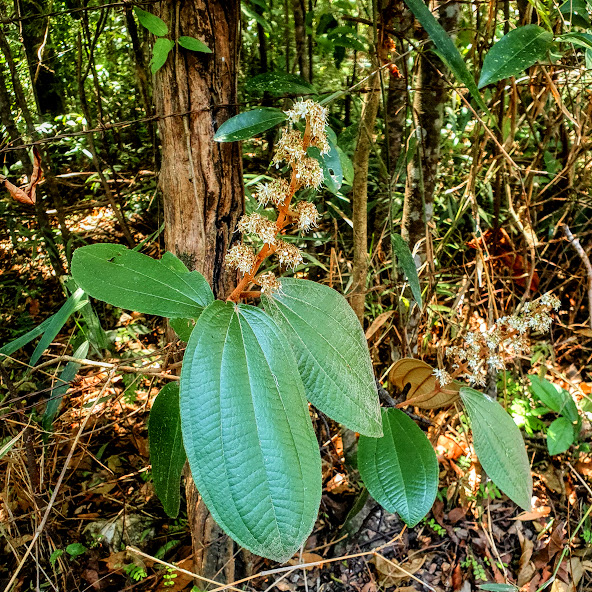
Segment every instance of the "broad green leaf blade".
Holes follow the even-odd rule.
[[[524,443],[518,427],[498,402],[471,388],[463,387],[459,392],[468,414],[472,428],[474,448],[481,465],[496,486],[519,506],[530,511],[532,494],[532,479],[529,462]]]
[[[287,118],[283,111],[273,108],[258,108],[237,115],[227,120],[219,127],[214,136],[214,140],[221,142],[230,142],[248,139],[285,121]]]
[[[489,51],[485,57],[478,86],[480,88],[512,76],[519,74],[539,60],[545,57],[553,39],[553,34],[536,25],[527,25],[514,29],[502,37]]]
[[[433,15],[423,0],[404,0],[407,5],[426,31],[437,49],[438,54],[459,81],[466,86],[478,106],[490,117],[492,117],[479,92],[472,75],[468,70],[466,65],[460,53],[447,33]]]
[[[72,275],[81,287],[92,297],[125,309],[172,318],[197,317],[203,309],[213,301],[212,291],[204,277],[197,272],[183,272],[172,269],[167,262],[159,261],[116,244],[96,244],[79,248],[75,251],[72,261]]]
[[[70,387],[70,383],[75,377],[81,364],[74,362],[68,362],[60,375],[55,387],[50,392],[49,399],[44,413],[42,419],[42,426],[44,430],[49,431],[56,416],[63,397]],[[73,352],[73,357],[79,359],[87,358],[90,343],[85,341]]]
[[[384,436],[381,438],[371,438],[360,436],[358,447],[358,468],[362,479],[372,497],[389,512],[397,513],[409,527],[413,527],[423,519],[434,503],[437,492],[439,476],[438,461],[432,445],[417,424],[403,412],[397,409],[382,409]]]
[[[566,0],[560,7],[559,9],[562,15],[564,15],[571,24],[577,26],[584,28],[588,28],[590,25],[590,18],[587,5],[584,0]]]
[[[176,518],[179,512],[180,502],[180,485],[182,473],[186,458],[181,431],[181,422],[179,404],[179,384],[171,381],[162,388],[154,401],[149,415],[148,430],[153,481],[156,493],[169,517]]]
[[[574,426],[566,417],[560,417],[551,423],[547,432],[547,446],[549,453],[551,456],[560,454],[568,450],[575,440]]]
[[[196,319],[192,318],[175,318],[169,320],[170,325],[181,340],[185,342],[188,342],[191,334],[195,326]]]
[[[307,149],[307,155],[318,161],[323,171],[324,177],[323,183],[330,192],[337,194],[343,182],[343,174],[341,166],[341,161],[335,145],[329,139],[330,151],[326,154],[321,154],[319,148],[313,146]]]
[[[87,304],[88,300],[87,296],[82,289],[77,289],[67,300],[57,313],[51,317],[51,321],[48,325],[34,351],[30,361],[30,366],[35,366],[41,357],[43,353],[50,345],[72,314]]]
[[[294,94],[310,94],[315,93],[314,87],[308,83],[305,79],[300,76],[283,72],[267,72],[253,77],[248,80],[245,85],[245,90],[250,93],[261,93],[268,92],[273,95]]]
[[[152,52],[152,57],[150,61],[151,73],[154,75],[165,63],[171,50],[174,48],[174,42],[168,39],[162,38],[158,38],[154,44]]]
[[[183,262],[177,256],[167,250],[163,255],[160,261],[163,265],[167,266],[170,270],[176,271],[180,273],[185,273],[190,271]]]
[[[478,585],[479,589],[484,590],[487,592],[516,592],[520,589],[518,587],[512,584],[484,583],[486,584]]]
[[[134,7],[134,11],[141,25],[145,27],[149,31],[155,35],[162,37],[168,33],[168,27],[164,21],[155,15],[143,10],[138,7]]]
[[[294,357],[284,335],[271,318],[258,308],[216,301],[202,313],[192,334],[185,353],[181,378],[180,403],[183,439],[192,474],[199,492],[215,520],[234,540],[254,553],[278,561],[284,561],[291,557],[307,538],[313,528],[319,507],[321,492],[320,454],[308,410],[304,390]]]
[[[392,232],[391,237],[392,247],[400,267],[403,271],[408,282],[413,296],[420,308],[422,307],[422,302],[421,289],[416,265],[412,254],[406,241],[398,234]]]
[[[352,430],[371,437],[379,437],[383,434],[378,394],[366,340],[361,326],[355,314],[343,296],[331,288],[311,281],[291,278],[282,278],[280,291],[270,296],[263,295],[262,300],[266,311],[282,329],[296,356],[308,400],[324,413]]]
[[[189,36],[181,36],[178,40],[179,45],[185,49],[197,52],[206,53],[212,53],[212,51],[206,44],[199,40],[193,37]]]
[[[557,387],[553,384],[545,379],[532,374],[530,377],[531,383],[531,392],[547,407],[556,413],[563,415],[572,422],[579,421],[579,414],[575,403],[570,394],[566,391]]]

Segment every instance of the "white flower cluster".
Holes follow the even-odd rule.
[[[286,266],[286,267],[294,269],[304,261],[300,249],[294,245],[288,243],[280,239],[277,244],[275,252],[281,264]]]
[[[311,100],[296,102],[291,110],[286,111],[285,113],[290,121],[295,125],[300,119],[305,118],[309,126],[311,135],[311,145],[319,148],[321,154],[329,153],[330,149],[326,134],[327,116],[328,114],[327,109]]]
[[[283,179],[276,179],[267,184],[259,183],[257,186],[257,198],[258,202],[261,206],[265,206],[269,203],[279,206],[285,199],[288,193],[290,185],[289,182]]]
[[[238,231],[244,234],[248,234],[255,235],[260,238],[263,242],[272,245],[274,245],[276,241],[277,229],[276,222],[272,221],[258,213],[253,213],[253,214],[242,216],[238,223],[237,227]]]
[[[250,272],[256,260],[256,256],[254,252],[250,247],[243,243],[240,243],[233,246],[226,255],[225,263],[227,267],[237,269],[244,273]]]
[[[325,108],[311,100],[297,102],[290,110],[285,112],[290,122],[294,125],[304,118],[306,122],[304,135],[297,129],[291,127],[282,131],[272,163],[279,167],[280,163],[285,162],[292,168],[292,180],[277,179],[257,185],[256,196],[260,205],[265,207],[270,203],[279,208],[280,216],[277,221],[273,221],[258,213],[242,216],[236,228],[242,233],[256,236],[272,249],[266,253],[275,253],[281,265],[294,269],[303,262],[302,254],[296,246],[279,239],[278,235],[288,223],[295,223],[300,231],[305,232],[318,225],[319,214],[314,204],[303,200],[290,209],[290,202],[296,190],[303,187],[319,188],[324,179],[323,169],[317,160],[307,155],[306,150],[311,146],[317,147],[322,155],[331,151],[326,134],[327,112]],[[251,279],[260,286],[262,292],[271,292],[281,289],[280,283],[273,273],[265,272],[253,278],[260,263],[252,249],[243,243],[232,247],[225,258],[227,266],[235,268],[250,276],[244,277],[236,291],[241,292]]]
[[[261,292],[268,294],[274,292],[278,292],[281,288],[281,284],[273,272],[265,272],[255,277],[254,280],[261,288]]]
[[[441,369],[434,369],[433,374],[436,378],[439,384],[442,388],[451,383],[453,380],[449,373],[445,370]]]
[[[308,232],[313,227],[318,226],[319,214],[316,207],[312,202],[302,201],[296,205],[294,212],[298,215],[298,228],[303,232]]]
[[[506,369],[506,360],[527,351],[529,347],[526,333],[530,329],[543,332],[549,331],[552,321],[550,314],[552,309],[556,310],[560,309],[560,300],[552,294],[548,293],[541,297],[539,301],[526,303],[521,314],[502,317],[489,329],[485,331],[471,331],[466,334],[463,346],[451,346],[446,349],[446,355],[455,359],[455,368],[466,367],[465,377],[474,385],[485,385],[488,369],[502,370]]]

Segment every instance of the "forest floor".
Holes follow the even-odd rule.
[[[113,346],[110,356],[82,368],[71,385],[49,435],[37,428],[52,384],[60,371],[52,361],[67,352],[78,327],[69,322],[40,361],[49,365],[25,373],[32,349],[21,350],[5,364],[0,448],[12,443],[0,453],[0,592],[21,565],[13,591],[37,590],[106,591],[149,590],[190,591],[195,582],[189,574],[173,571],[166,563],[192,571],[192,551],[185,510],[174,521],[168,518],[155,495],[150,476],[147,423],[151,402],[165,381],[158,371],[150,375],[142,365],[166,367],[178,346],[164,343],[164,331],[160,319],[99,308],[99,314]],[[454,409],[435,412],[413,410],[433,442],[440,460],[440,490],[432,510],[420,524],[411,529],[365,496],[355,470],[346,462],[340,427],[314,411],[313,419],[323,458],[323,494],[318,522],[303,551],[291,564],[314,563],[312,567],[275,571],[278,566],[266,560],[247,558],[237,550],[237,571],[252,577],[243,589],[294,591],[341,591],[374,592],[378,590],[468,592],[481,586],[493,592],[508,592],[520,588],[525,592],[588,590],[592,585],[592,521],[588,513],[592,503],[592,457],[585,445],[553,458],[548,454],[541,431],[526,439],[533,470],[535,503],[531,512],[521,511],[484,478]],[[18,249],[10,239],[8,229],[0,245],[1,320],[0,345],[50,316],[64,300],[40,247]],[[590,336],[579,336],[581,348],[554,366],[558,383],[576,393],[590,392],[584,373]],[[104,207],[96,207],[91,214],[78,216],[72,223],[72,230],[92,240],[120,240]],[[574,335],[564,328],[555,332],[554,340],[574,342]],[[138,222],[134,230],[138,241],[148,236]],[[37,530],[41,531],[28,557],[24,556]],[[155,245],[147,254],[160,256]]]

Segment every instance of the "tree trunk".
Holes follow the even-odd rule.
[[[159,185],[163,197],[165,224],[165,242],[168,250],[174,253],[191,269],[199,270],[211,284],[216,297],[223,298],[228,295],[236,282],[236,273],[227,273],[224,268],[224,257],[232,241],[237,222],[244,209],[240,144],[236,143],[218,143],[213,140],[214,133],[221,123],[237,113],[237,78],[240,7],[238,0],[161,0],[159,15],[168,25],[173,37],[190,35],[200,39],[212,50],[211,54],[191,52],[178,47],[171,51],[166,63],[155,75],[154,96],[162,147],[162,162]],[[189,522],[193,540],[197,572],[211,578],[224,566],[226,581],[233,580],[232,542],[222,533],[200,501],[192,480],[188,477],[186,484]]]
[[[305,80],[309,80],[308,50],[305,21],[306,15],[305,0],[292,0],[294,20],[294,32],[296,51],[296,62],[298,66],[299,73]]]
[[[417,56],[418,64],[414,87],[416,88],[413,103],[413,111],[417,146],[415,157],[407,166],[407,179],[402,224],[402,235],[412,250],[418,241],[427,238],[427,226],[431,220],[433,211],[434,192],[440,152],[441,133],[444,103],[447,96],[447,85],[438,71],[446,71],[445,66],[435,54],[425,50]],[[459,15],[459,6],[456,2],[441,5],[439,22],[450,35],[457,27]],[[426,251],[425,245],[421,249],[420,259],[425,260]]]

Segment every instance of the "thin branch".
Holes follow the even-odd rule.
[[[571,232],[567,224],[563,224],[562,229],[566,237],[582,260],[586,268],[588,280],[588,297],[590,318],[589,320],[590,326],[592,329],[592,265],[588,256],[578,239]]]

